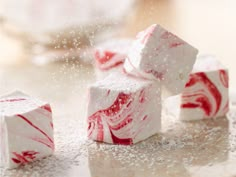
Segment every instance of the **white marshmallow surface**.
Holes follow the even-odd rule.
[[[47,156],[53,153],[54,149],[53,130],[52,113],[50,105],[48,103],[37,100],[28,96],[23,93],[17,91],[5,96],[0,97],[0,119],[1,117],[0,128],[1,132],[0,133],[1,142],[0,146],[1,166],[8,168],[14,168],[20,165],[23,165],[33,161]]]
[[[130,48],[131,44],[133,41],[130,39],[120,38],[122,39],[113,39],[102,43],[97,45],[94,50],[95,68],[96,76],[97,80],[99,80],[103,79],[111,73],[115,72],[119,72],[122,70],[124,61],[127,55]]]
[[[88,106],[88,137],[94,140],[108,143],[128,145],[136,143],[145,139],[159,132],[161,125],[161,89],[159,85],[152,81],[129,77],[121,73],[113,73],[104,79],[93,84],[89,89],[89,94],[90,94]]]
[[[189,79],[181,96],[181,100],[180,119],[183,120],[197,120],[207,118],[215,118],[225,116],[229,109],[229,93],[228,89],[229,85],[228,74],[228,70],[213,56],[207,55],[199,56],[194,66],[193,72],[190,74]]]
[[[161,80],[165,91],[169,93],[169,95],[175,95],[181,93],[183,89],[194,64],[198,50],[193,47],[175,35],[169,32],[165,29],[158,25],[154,24],[138,34],[136,38],[125,61],[124,66],[125,70],[128,74],[155,80]]]

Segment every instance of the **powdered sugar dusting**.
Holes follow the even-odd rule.
[[[198,168],[224,168],[224,166],[220,167],[216,165],[222,163],[235,164],[236,156],[236,110],[232,108],[228,115],[228,119],[224,118],[187,123],[181,122],[174,116],[167,112],[163,112],[163,126],[162,133],[154,136],[133,146],[123,146],[98,143],[87,140],[87,131],[85,115],[86,101],[86,88],[89,83],[93,82],[93,72],[89,69],[73,70],[64,68],[63,70],[56,73],[50,83],[46,84],[47,89],[51,91],[48,98],[51,99],[53,111],[54,117],[55,139],[56,149],[54,155],[49,157],[14,170],[7,170],[0,168],[1,172],[1,177],[13,177],[17,176],[24,177],[39,177],[90,176],[108,177],[113,176],[118,177],[143,176],[154,177],[179,176],[184,177],[193,176],[198,170]],[[227,172],[234,174],[233,168],[227,168]],[[59,87],[65,92],[55,92]],[[39,90],[35,89],[36,93],[43,88],[39,87]],[[48,73],[45,68],[43,72],[38,73]],[[70,78],[64,76],[70,74]],[[195,170],[190,170],[193,166]],[[52,75],[48,74],[45,78]],[[56,99],[56,102],[52,100]]]
[[[171,174],[181,173],[175,170],[185,170],[185,165],[189,166],[197,164],[204,165],[210,165],[227,159],[228,150],[235,151],[235,135],[229,135],[233,139],[228,139],[228,130],[227,125],[228,121],[225,119],[221,119],[210,121],[205,121],[188,124],[177,122],[175,122],[173,126],[173,119],[170,122],[172,128],[168,129],[162,134],[154,136],[136,145],[130,146],[121,146],[98,143],[87,140],[85,125],[83,121],[71,120],[70,121],[60,116],[60,121],[55,123],[57,124],[55,132],[55,140],[57,144],[55,155],[50,157],[15,170],[8,171],[4,171],[4,176],[13,176],[18,173],[21,176],[67,176],[70,169],[79,168],[84,165],[87,158],[89,163],[87,164],[92,176],[95,174],[103,174],[102,170],[112,168],[116,174],[125,174],[124,171],[129,171],[129,175],[140,172],[149,171],[151,176],[155,176],[160,169],[164,169]],[[234,146],[227,147],[230,140],[234,143]],[[168,115],[164,118],[167,119]],[[208,156],[205,155],[207,152]]]

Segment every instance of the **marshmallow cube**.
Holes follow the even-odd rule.
[[[114,73],[102,80],[98,81],[93,85],[89,89],[88,118],[87,117],[88,125],[88,137],[94,140],[114,144],[130,145],[143,140],[159,132],[161,125],[161,99],[160,86],[154,82],[149,80],[144,80],[127,76],[121,73]]]
[[[192,72],[189,77],[189,79],[182,94],[181,99],[180,120],[196,120],[208,118],[215,118],[225,116],[229,109],[229,98],[228,87],[229,83],[228,78],[228,70],[213,56],[207,55],[203,55],[198,58],[195,64]]]
[[[161,80],[165,91],[168,93],[168,96],[175,95],[181,93],[183,89],[194,64],[198,50],[193,47],[175,35],[158,25],[154,24],[145,30],[139,33],[136,38],[125,61],[124,66],[125,71],[129,74],[150,79]]]
[[[8,168],[14,168],[26,164],[30,162],[47,156],[53,153],[54,149],[53,130],[52,113],[51,108],[49,104],[35,99],[28,96],[20,92],[14,92],[14,93],[4,96],[0,98],[0,116],[1,120],[0,125],[0,139],[1,137],[0,146],[1,166]]]
[[[95,67],[95,71],[97,79],[98,80],[104,79],[105,77],[111,73],[115,72],[119,72],[122,70],[124,61],[127,55],[132,42],[132,40],[128,39],[112,39],[114,40],[107,41],[97,45],[94,50]]]

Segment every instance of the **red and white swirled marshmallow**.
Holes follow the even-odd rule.
[[[167,95],[175,95],[181,93],[184,87],[186,82],[195,62],[198,50],[193,47],[175,35],[163,28],[159,25],[154,24],[149,27],[145,30],[141,32],[137,35],[135,40],[125,61],[124,66],[125,71],[129,74],[150,79],[153,79],[162,81],[162,85],[169,94]]]
[[[128,77],[121,73],[113,73],[104,79],[97,82],[89,88],[89,92],[88,115],[87,119],[88,125],[88,137],[94,140],[114,144],[130,145],[143,140],[159,132],[161,125],[161,90],[159,85],[155,82],[148,80],[143,80],[138,78]]]
[[[122,70],[124,61],[127,55],[132,42],[134,42],[130,39],[112,39],[114,40],[110,40],[97,45],[95,48],[94,55],[96,65],[95,67],[96,75],[98,79],[102,79],[106,77],[109,74],[113,72],[120,71]]]
[[[53,126],[52,117],[52,113],[50,105],[47,103],[30,97],[22,93],[17,91],[5,96],[0,97],[0,116],[1,120],[0,125],[0,134],[1,142],[0,147],[1,163],[4,167],[9,168],[14,168],[28,163],[41,158],[48,156],[54,152]]]
[[[181,96],[181,101],[180,120],[197,120],[207,118],[215,118],[225,116],[229,109],[229,95],[228,90],[229,84],[228,75],[228,71],[214,56],[206,55],[201,55],[197,60],[194,66],[192,73],[191,73]]]

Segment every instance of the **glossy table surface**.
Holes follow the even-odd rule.
[[[0,94],[16,89],[22,90],[31,95],[48,101],[52,104],[54,115],[54,119],[56,150],[54,155],[50,157],[15,170],[2,170],[3,176],[21,177],[26,176],[64,176],[109,177],[124,176],[131,177],[158,176],[162,177],[169,176],[180,176],[184,177],[197,176],[231,177],[236,175],[236,110],[232,108],[227,118],[187,123],[180,122],[177,118],[167,114],[163,114],[163,126],[161,134],[152,137],[136,145],[130,146],[118,146],[98,143],[87,140],[86,133],[86,86],[94,81],[94,75],[93,68],[88,66],[72,64],[55,64],[42,67],[33,66],[27,63],[23,66],[16,66],[9,68],[5,67],[0,69]]]
[[[181,122],[175,117],[169,114],[163,113],[163,127],[161,133],[133,146],[117,146],[98,143],[88,140],[86,136],[86,110],[87,86],[95,81],[95,74],[92,66],[76,62],[53,63],[45,66],[36,66],[30,63],[22,45],[22,41],[16,40],[2,33],[0,28],[0,95],[17,89],[44,100],[49,101],[52,105],[54,116],[56,150],[54,155],[15,170],[5,170],[0,167],[0,176],[8,177],[58,177],[62,176],[75,177],[81,176],[86,177],[190,177],[236,177],[236,109],[232,106],[228,116],[220,119],[194,122],[189,123]],[[122,36],[133,37],[136,32],[153,22],[160,23],[176,33],[200,49],[201,53],[211,53],[217,55],[220,59],[230,70],[230,88],[232,93],[236,87],[236,81],[233,77],[236,75],[234,53],[235,47],[232,42],[236,40],[235,32],[236,26],[233,20],[236,15],[235,8],[235,2],[231,0],[219,1],[208,0],[203,2],[182,0],[172,1],[139,0],[134,10],[127,19]]]

